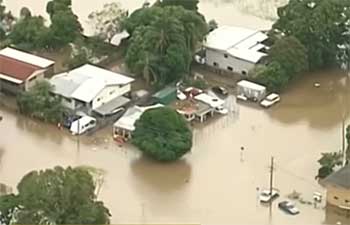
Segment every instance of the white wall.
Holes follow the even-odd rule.
[[[131,88],[131,86],[132,85],[128,84],[121,87],[117,86],[119,85],[112,86],[108,86],[103,89],[94,99],[92,103],[92,109],[95,109],[108,102],[112,100],[129,92],[130,92]]]
[[[27,91],[34,86],[37,82],[45,80],[44,79],[44,72],[41,73],[35,74],[34,74],[31,76],[26,80],[25,81],[24,87],[25,91]]]
[[[215,67],[223,70],[230,71],[227,67],[232,67],[232,72],[243,74],[243,70],[247,73],[253,68],[254,68],[255,64],[250,62],[233,57],[230,55],[225,53],[220,51],[216,51],[211,49],[207,49],[206,52],[206,64],[215,68]],[[225,58],[225,54],[227,55],[227,58]],[[216,67],[214,64],[215,62],[217,65]]]

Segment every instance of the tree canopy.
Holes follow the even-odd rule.
[[[82,26],[78,20],[78,18],[73,12],[71,8],[71,4],[72,4],[71,0],[52,0],[47,3],[47,12],[50,16],[51,21],[50,30],[52,47],[56,48],[64,46],[72,42],[80,35],[83,30]]]
[[[10,40],[17,46],[22,49],[27,49],[27,50],[44,48],[48,43],[47,37],[48,39],[49,28],[46,28],[44,18],[40,16],[31,16],[27,13],[26,16],[22,17],[14,26],[11,33],[9,35]]]
[[[339,50],[339,45],[346,43],[346,38],[345,32],[349,30],[350,9],[350,1],[346,0],[306,0],[302,1],[298,0],[290,0],[288,4],[282,7],[278,8],[278,19],[273,26],[273,28],[288,36],[293,35],[307,48],[309,64],[311,69],[317,69],[326,66],[335,64]]]
[[[104,206],[103,202],[96,200],[95,191],[95,186],[92,177],[87,170],[69,167],[66,169],[59,167],[53,169],[49,169],[42,171],[33,171],[24,176],[17,187],[18,191],[18,195],[6,195],[0,197],[0,210],[1,214],[0,219],[8,225],[11,219],[15,220],[17,224],[96,224],[108,224],[110,215],[109,210]]]
[[[207,25],[201,16],[192,11],[183,8],[178,6],[160,7],[154,6],[149,8],[144,8],[137,10],[125,21],[124,26],[128,32],[132,35],[126,54],[126,62],[131,71],[137,74],[142,75],[149,81],[155,84],[162,85],[179,79],[185,74],[189,72],[189,67],[192,59],[192,55],[197,46],[198,42],[202,40],[207,32]]]
[[[113,36],[122,31],[122,23],[125,18],[126,20],[127,13],[128,12],[122,9],[120,4],[116,2],[112,2],[114,3],[109,3],[104,5],[102,10],[96,11],[92,13],[89,15],[89,19],[93,26],[95,30],[95,35],[96,35],[102,39],[110,42],[113,37]]]
[[[306,48],[299,42],[299,40],[292,36],[288,36],[280,39],[276,41],[276,42],[271,48],[268,52],[268,59],[267,57],[268,62],[275,62],[279,63],[281,67],[285,70],[288,79],[292,79],[299,74],[308,70],[308,57]]]
[[[135,130],[133,133],[133,143],[145,154],[159,161],[173,161],[180,158],[192,148],[192,132],[184,118],[173,109],[166,107],[161,107],[159,108],[147,110],[135,124]]]
[[[46,81],[36,83],[34,87],[32,87],[29,91],[20,93],[17,98],[17,103],[19,107],[20,112],[24,114],[32,116],[43,120],[49,122],[56,123],[61,121],[63,111],[63,107],[61,103],[61,98],[57,97],[51,95],[51,91],[53,87]]]
[[[262,84],[266,86],[269,91],[272,91],[277,92],[281,90],[287,85],[289,80],[288,76],[286,72],[280,64],[280,63],[274,61],[269,64],[269,65],[265,66],[257,67],[254,75],[257,82]]]

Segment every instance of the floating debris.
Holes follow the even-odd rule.
[[[319,86],[320,88],[320,83],[314,83],[314,87],[318,88]]]
[[[293,192],[287,195],[287,198],[294,200],[298,200],[301,196],[301,193],[297,192],[298,191],[293,190]]]

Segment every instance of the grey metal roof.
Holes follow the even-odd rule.
[[[115,110],[125,105],[130,102],[130,99],[123,96],[120,96],[110,101],[95,109],[93,110],[96,112],[102,115],[105,115],[112,114],[114,110]]]
[[[350,165],[348,165],[333,173],[324,179],[322,182],[326,184],[334,184],[341,187],[348,189],[350,189]]]
[[[89,79],[89,77],[85,76],[75,76],[77,77],[70,76],[66,76],[68,75],[67,73],[63,73],[55,76],[51,78],[50,83],[50,84],[54,86],[54,88],[53,92],[57,94],[61,95],[68,98],[71,98],[71,96],[78,87],[85,81]]]

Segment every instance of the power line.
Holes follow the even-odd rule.
[[[287,169],[284,168],[279,165],[278,166],[278,170],[296,178],[303,181],[308,184],[316,188],[320,188],[319,187],[317,184],[316,186],[314,182],[312,182],[306,178],[299,175],[296,175],[296,174],[292,172]]]

